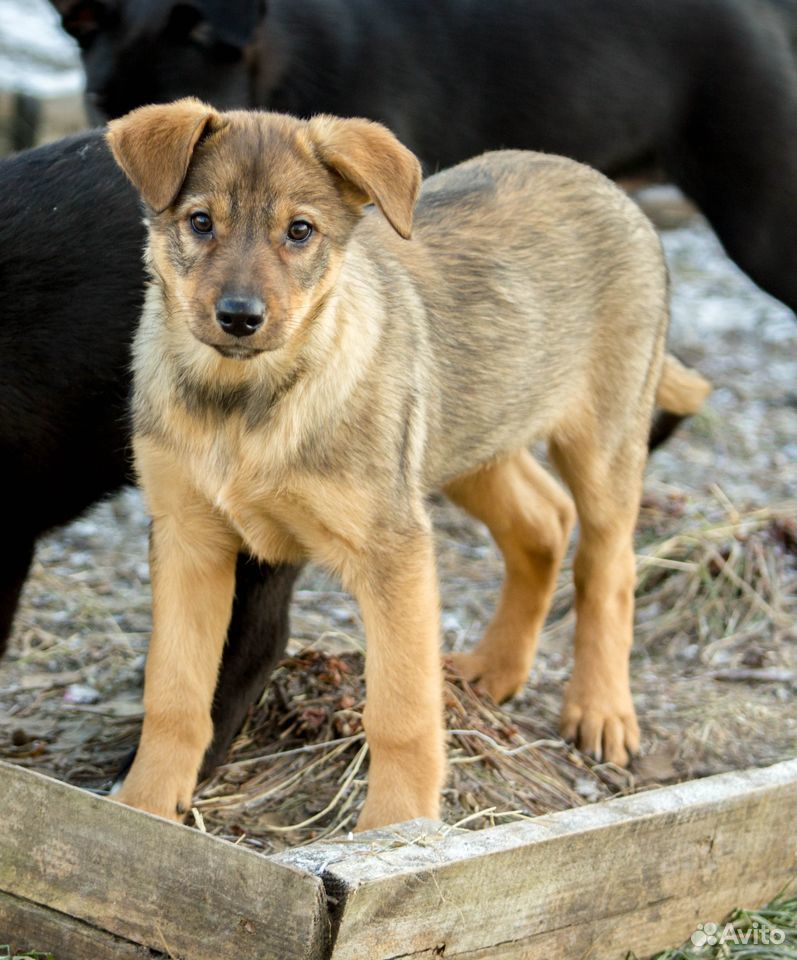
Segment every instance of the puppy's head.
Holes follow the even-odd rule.
[[[115,157],[149,208],[151,268],[163,289],[169,324],[188,331],[207,349],[229,359],[245,359],[301,341],[333,288],[350,236],[367,203],[375,203],[396,233],[409,238],[420,179],[419,162],[383,126],[367,121],[320,116],[306,122],[278,114],[237,112],[221,114],[194,98],[167,105],[143,107],[109,125],[108,140]]]

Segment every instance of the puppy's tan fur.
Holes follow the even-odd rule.
[[[149,206],[151,287],[135,347],[135,455],[152,516],[153,633],[146,674],[144,727],[139,752],[119,799],[172,818],[188,808],[202,754],[211,737],[210,705],[233,592],[235,554],[243,546],[270,563],[312,558],[338,573],[361,605],[368,643],[365,728],[370,748],[369,789],[359,828],[437,813],[444,768],[437,588],[426,494],[437,488],[487,524],[506,558],[507,578],[495,618],[475,652],[458,658],[460,668],[499,699],[512,695],[526,679],[576,511],[581,525],[575,568],[577,596],[576,659],[562,714],[563,731],[606,760],[624,764],[639,740],[627,673],[633,615],[634,560],[632,542],[655,392],[682,413],[699,407],[704,383],[669,359],[662,378],[668,283],[658,238],[636,206],[603,176],[564,158],[521,152],[490,153],[428,180],[415,207],[421,177],[416,160],[382,126],[321,116],[307,122],[273,114],[219,113],[195,100],[138,110],[111,125],[108,137],[115,156]],[[266,323],[245,341],[224,333],[214,318],[217,299],[230,291],[259,295],[266,305]],[[528,444],[543,438],[576,503],[526,453]],[[313,223],[315,233],[301,246],[288,240],[287,228],[297,217]],[[213,237],[192,234],[188,217],[199,210],[213,217]]]

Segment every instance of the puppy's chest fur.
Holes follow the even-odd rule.
[[[228,414],[221,422],[207,425],[196,420],[188,427],[185,413],[178,408],[173,408],[169,419],[179,420],[180,447],[177,453],[182,468],[189,475],[191,483],[238,534],[251,552],[267,562],[296,562],[310,555],[339,569],[351,549],[360,550],[366,545],[371,518],[361,490],[340,472],[321,473],[293,463],[281,453],[274,433],[285,435],[287,429],[276,416],[272,432],[265,428],[252,428],[239,413]],[[341,503],[349,504],[345,512],[339,509]]]
[[[280,388],[267,388],[244,377],[238,382],[229,381],[222,390],[217,379],[203,377],[196,368],[190,378],[175,359],[163,326],[162,303],[155,294],[149,300],[133,352],[136,371],[134,409],[135,433],[162,452],[177,474],[226,520],[253,554],[268,562],[296,562],[310,555],[340,570],[347,552],[364,548],[373,522],[372,499],[364,494],[361,476],[335,458],[335,446],[345,441],[345,431],[339,428],[333,409],[323,409],[318,395],[325,391],[315,378],[288,378]]]

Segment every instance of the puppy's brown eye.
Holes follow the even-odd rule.
[[[213,228],[213,223],[209,215],[203,212],[196,212],[190,216],[190,223],[194,232],[201,235],[206,235],[212,232]]]
[[[311,224],[305,220],[297,219],[290,224],[287,233],[289,239],[295,243],[302,243],[308,240],[313,232],[313,228]]]

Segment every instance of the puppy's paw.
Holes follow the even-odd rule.
[[[625,766],[629,763],[629,755],[638,752],[640,739],[638,724],[630,694],[598,695],[595,689],[583,694],[573,682],[567,691],[560,721],[560,729],[563,737],[574,742],[582,752],[589,754],[599,761]]]
[[[501,703],[511,698],[521,691],[528,679],[528,669],[526,665],[499,659],[477,651],[447,654],[445,658],[446,663],[451,665],[455,671],[479,690],[486,692],[496,703]]]
[[[436,791],[425,798],[418,798],[402,792],[399,788],[390,795],[376,796],[370,789],[355,828],[356,833],[410,820],[420,817],[439,819],[439,792]]]
[[[123,804],[181,823],[192,806],[193,779],[169,777],[154,778],[145,783],[135,775],[135,766],[117,793],[112,795],[112,799]]]

